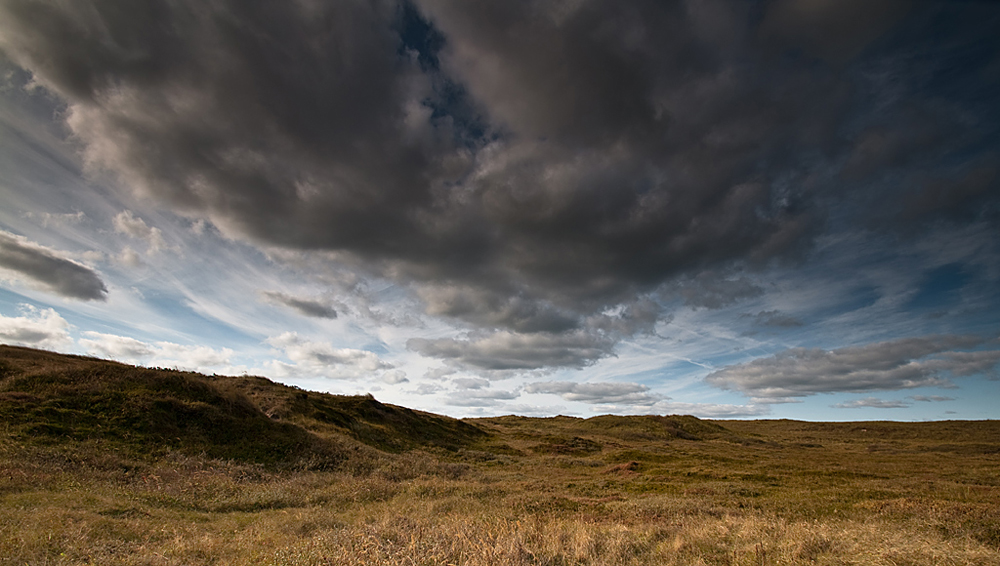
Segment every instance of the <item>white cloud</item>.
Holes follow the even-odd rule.
[[[53,309],[41,309],[28,305],[19,305],[23,316],[15,317],[7,317],[0,315],[0,341],[7,344],[47,348],[56,348],[72,342],[68,331],[70,327],[69,323],[64,319]]]
[[[173,367],[189,370],[206,370],[229,366],[234,352],[228,348],[216,349],[206,346],[191,346],[162,341],[150,344],[130,337],[88,331],[82,333],[85,337],[77,342],[93,355],[157,367]]]
[[[234,352],[228,348],[216,349],[205,346],[187,346],[169,342],[155,342],[156,350],[154,360],[154,364],[169,367],[196,368],[225,366],[231,364],[230,359]]]
[[[125,246],[122,251],[116,259],[120,263],[128,267],[137,267],[142,264],[140,256],[134,249],[129,246]]]
[[[159,228],[148,226],[141,218],[135,217],[131,211],[125,210],[114,217],[113,224],[116,231],[134,238],[142,240],[147,243],[149,252],[153,254],[169,249],[169,247],[166,243]]]
[[[266,343],[281,351],[293,364],[275,361],[273,367],[284,375],[311,375],[337,379],[356,379],[375,378],[392,383],[403,383],[406,377],[398,369],[387,377],[385,371],[394,369],[394,365],[383,360],[374,353],[366,350],[343,348],[336,348],[327,343],[305,340],[294,332],[286,332],[280,335],[267,338]]]
[[[81,346],[85,347],[89,353],[102,357],[109,357],[114,359],[135,360],[145,360],[151,357],[155,350],[151,345],[133,338],[123,336],[100,333],[92,331],[87,331],[82,333],[87,338],[81,338],[78,342]]]

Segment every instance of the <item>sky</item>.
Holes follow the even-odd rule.
[[[380,401],[457,417],[503,415],[689,414],[705,418],[781,418],[834,421],[1000,419],[1000,3],[983,1],[829,0],[479,0],[291,0],[0,0],[0,342],[219,375],[258,375],[306,389],[341,394],[371,393]]]

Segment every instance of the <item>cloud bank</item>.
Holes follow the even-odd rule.
[[[720,262],[777,256],[806,239],[812,216],[797,189],[773,185],[781,170],[761,167],[814,138],[814,130],[837,116],[841,101],[826,95],[832,78],[804,72],[781,79],[787,88],[776,99],[759,91],[763,77],[717,57],[726,47],[681,4],[637,3],[626,8],[614,3],[562,9],[546,5],[540,12],[520,3],[356,2],[285,4],[280,8],[242,2],[137,4],[112,0],[66,4],[6,0],[0,4],[2,48],[69,104],[67,123],[84,144],[88,164],[117,172],[125,185],[186,215],[207,218],[229,234],[284,248],[333,250],[360,260],[369,269],[401,281],[475,290],[459,302],[429,299],[429,310],[514,331],[560,331],[584,325],[583,319],[685,271]],[[117,229],[159,247],[158,233],[127,212],[115,220]],[[795,101],[811,99],[809,113]],[[782,135],[764,139],[776,126]]]
[[[771,356],[732,366],[710,373],[705,379],[709,384],[725,389],[736,390],[764,402],[824,393],[898,390],[922,387],[953,387],[950,377],[972,375],[991,371],[1000,361],[1000,350],[954,351],[958,348],[970,348],[980,345],[984,340],[973,336],[942,335],[919,338],[908,338],[834,350],[792,348]]]

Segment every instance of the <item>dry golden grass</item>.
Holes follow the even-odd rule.
[[[310,431],[321,452],[295,452],[297,460],[255,460],[256,450],[231,452],[246,458],[223,459],[196,452],[208,439],[199,428],[195,443],[180,438],[169,448],[119,442],[105,434],[82,435],[73,423],[111,426],[89,413],[67,421],[58,397],[44,397],[43,379],[13,381],[10,364],[1,378],[0,421],[0,564],[285,565],[744,565],[1000,565],[1000,422],[886,423],[806,423],[787,421],[703,421],[689,417],[493,418],[457,423],[355,398],[342,399],[290,391],[249,378],[206,389],[203,398],[217,398],[245,412],[245,400],[284,411],[283,421]],[[61,417],[60,434],[30,435],[25,430],[49,430],[16,414],[17,400],[30,385],[36,415]],[[410,431],[400,439],[380,440],[380,451],[364,443],[367,435],[426,418],[433,435]],[[71,371],[94,361],[38,356],[33,371],[42,376]],[[359,436],[341,433],[337,419],[360,418]],[[335,466],[309,459],[328,456],[331,449],[339,455]],[[78,385],[59,382],[62,389],[78,391]],[[266,439],[286,428],[266,429]]]

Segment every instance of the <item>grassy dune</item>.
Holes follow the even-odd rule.
[[[369,397],[343,397],[307,392],[251,377],[230,378],[131,367],[111,362],[0,346],[0,564],[413,564],[522,565],[659,564],[777,565],[782,564],[1000,564],[1000,422],[875,423],[810,423],[790,421],[707,421],[689,417],[500,418],[457,420],[383,404]]]

